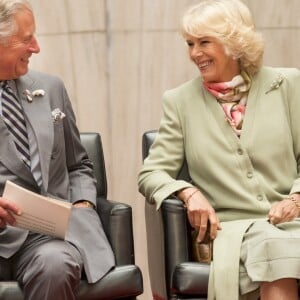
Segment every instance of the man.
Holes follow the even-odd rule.
[[[94,208],[96,204],[96,191],[91,162],[81,144],[78,130],[76,126],[74,114],[64,85],[58,78],[29,70],[28,66],[31,55],[39,53],[40,49],[35,36],[35,23],[31,5],[25,0],[0,0],[0,149],[0,194],[1,196],[7,179],[34,192],[68,201],[73,204],[66,241],[14,227],[16,214],[21,214],[20,208],[8,199],[0,198],[0,280],[15,278],[23,289],[25,299],[54,299],[58,300],[74,299],[74,291],[78,286],[83,268],[90,283],[98,280],[114,266],[114,257],[104,233],[98,216]],[[8,111],[7,99],[20,107],[18,125],[24,124],[24,128],[16,128],[13,121],[8,121],[16,113]]]

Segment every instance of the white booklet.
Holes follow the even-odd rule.
[[[68,226],[72,204],[70,203],[47,197],[38,194],[28,190],[15,184],[10,181],[6,181],[4,192],[2,197],[12,201],[18,205],[22,212],[21,216],[14,215],[16,222],[15,226],[35,232],[53,236],[64,239]]]

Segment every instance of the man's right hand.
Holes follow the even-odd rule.
[[[18,206],[4,198],[0,197],[0,228],[4,228],[8,225],[15,225],[16,220],[15,219],[14,215],[21,215],[21,211]]]

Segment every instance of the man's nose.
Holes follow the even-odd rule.
[[[35,37],[33,37],[31,42],[30,44],[30,48],[29,48],[32,53],[38,53],[40,52],[40,48],[37,40]]]

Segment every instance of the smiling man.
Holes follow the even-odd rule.
[[[29,61],[32,54],[37,54],[40,50],[35,34],[35,24],[33,12],[29,3],[24,0],[0,0],[0,153],[0,194],[1,196],[7,179],[34,192],[73,203],[66,241],[14,227],[16,214],[23,213],[16,204],[0,196],[0,280],[16,279],[24,291],[24,299],[49,299],[64,300],[75,299],[74,292],[79,284],[83,268],[89,282],[95,282],[107,273],[114,265],[113,253],[103,231],[101,222],[95,210],[96,200],[96,190],[92,164],[81,144],[73,110],[64,85],[61,80],[53,76],[29,70]],[[37,90],[41,91],[38,95],[33,92]],[[52,112],[56,112],[55,119]]]

